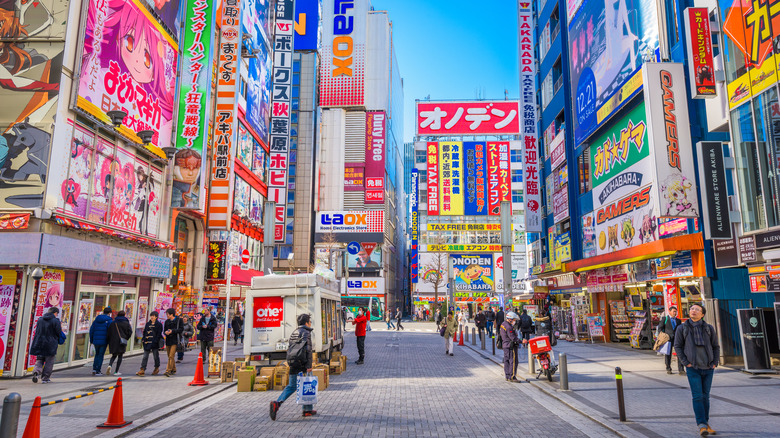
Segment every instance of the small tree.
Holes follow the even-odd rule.
[[[428,262],[421,266],[423,274],[421,278],[422,281],[431,285],[434,290],[434,310],[438,303],[439,288],[446,283],[446,278],[445,273],[447,273],[449,268],[449,254],[446,252],[438,251],[436,252],[429,252],[432,256]],[[441,245],[446,244],[446,240],[442,235],[437,240],[437,245]]]

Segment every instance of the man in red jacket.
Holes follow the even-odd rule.
[[[358,311],[358,315],[353,319],[352,324],[356,326],[355,331],[357,341],[357,345],[359,356],[358,360],[354,363],[359,364],[364,364],[364,351],[366,332],[366,327],[368,320],[368,316],[364,307],[360,307]]]

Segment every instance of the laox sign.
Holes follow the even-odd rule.
[[[360,288],[364,289],[373,288],[377,288],[377,283],[379,283],[375,280],[371,281],[369,281],[349,280],[347,286],[350,288]]]
[[[324,225],[367,225],[367,214],[323,214],[322,216],[321,223]]]
[[[257,328],[262,327],[279,327],[284,319],[283,304],[283,297],[255,297],[253,301],[254,319],[254,323],[253,327]]]
[[[354,17],[351,15],[347,15],[348,10],[354,8],[354,0],[334,0],[334,9],[333,32],[334,36],[332,45],[333,55],[333,66],[332,77],[345,76],[352,76],[353,52],[353,40],[352,36],[354,24]]]

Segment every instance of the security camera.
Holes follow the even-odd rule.
[[[44,277],[44,273],[42,269],[40,267],[36,267],[33,271],[31,275],[34,280],[39,280],[43,278]]]

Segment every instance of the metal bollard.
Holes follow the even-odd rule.
[[[528,373],[532,375],[536,374],[535,369],[535,363],[533,355],[531,353],[530,343],[527,348],[528,364]]]
[[[471,339],[472,345],[476,345],[476,329],[474,328],[472,328],[472,332]]]
[[[4,398],[3,405],[2,415],[0,419],[0,438],[16,438],[17,434],[20,411],[20,407],[22,399],[20,394],[14,392],[9,394]]]
[[[560,389],[565,391],[569,391],[568,369],[567,364],[567,355],[564,353],[559,354],[560,382]]]
[[[626,417],[624,396],[623,389],[622,375],[622,371],[620,367],[615,367],[615,374],[617,390],[618,401],[619,409],[619,417],[621,422],[625,422],[627,421]]]
[[[481,350],[485,350],[485,333],[483,332],[480,337],[481,343]]]
[[[492,353],[495,357],[495,352],[496,342],[495,337],[493,337],[491,338],[492,342]]]

